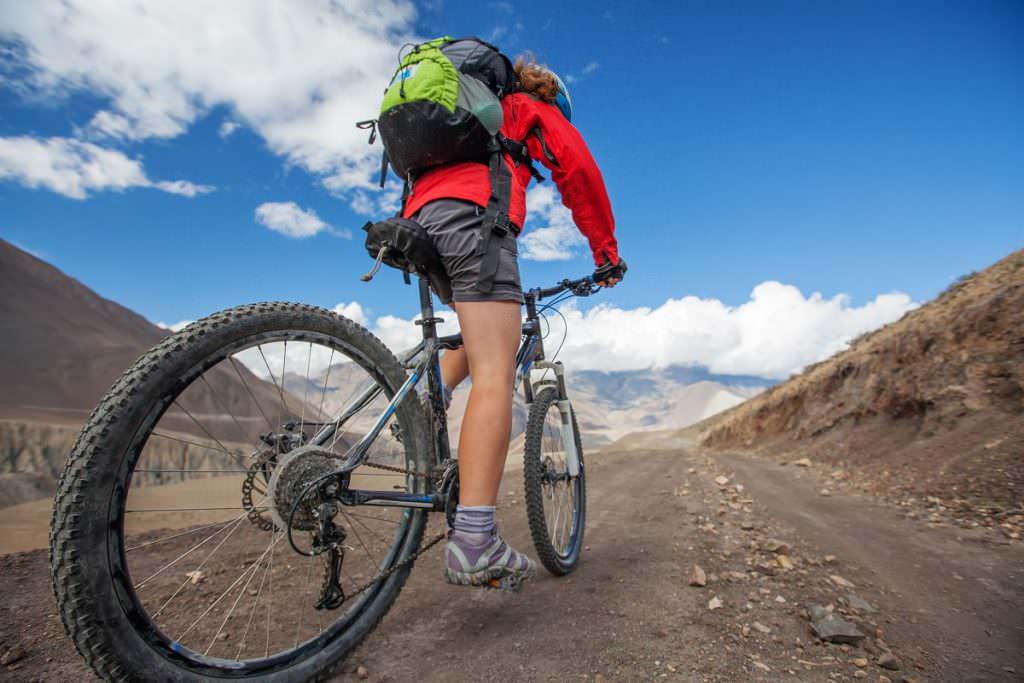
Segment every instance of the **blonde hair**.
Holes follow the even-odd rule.
[[[559,90],[558,83],[553,73],[545,66],[537,63],[532,54],[528,53],[518,57],[514,67],[519,83],[520,90],[531,94],[543,101],[549,103],[555,103]]]

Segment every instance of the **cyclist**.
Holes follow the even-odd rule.
[[[516,237],[526,218],[525,193],[533,171],[531,166],[506,159],[513,171],[509,218],[516,232],[503,237],[492,287],[486,293],[477,288],[484,259],[476,250],[484,208],[491,193],[488,166],[475,162],[457,162],[434,169],[415,180],[403,212],[424,226],[435,242],[452,285],[451,303],[459,320],[465,347],[443,354],[441,368],[446,396],[469,375],[473,381],[459,439],[460,502],[447,546],[445,576],[453,584],[514,586],[535,574],[534,561],[510,548],[500,537],[495,524],[495,506],[510,437],[514,383],[514,360],[521,334],[521,306],[523,299],[517,260]],[[571,124],[572,102],[564,82],[553,72],[531,59],[519,58],[515,65],[519,88],[502,99],[503,118],[502,133],[507,139],[524,143],[530,157],[547,167],[578,227],[588,240],[603,285],[612,286],[621,280],[627,265],[619,258],[610,203],[601,173],[577,129]]]

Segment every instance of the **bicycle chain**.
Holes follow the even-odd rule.
[[[394,565],[361,586],[357,587],[354,592],[346,596],[346,600],[356,597],[377,584],[387,579],[394,574],[412,563],[439,542],[447,537],[447,532],[442,532],[424,544],[421,543],[420,547],[406,559]],[[432,475],[394,466],[364,461],[363,466],[430,479]],[[325,564],[324,582],[321,591],[321,600],[325,597],[331,581],[331,567],[329,559]]]

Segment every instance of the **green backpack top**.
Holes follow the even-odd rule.
[[[517,80],[510,60],[495,47],[477,38],[458,39],[442,37],[415,46],[400,59],[399,66],[385,92],[377,125],[385,150],[386,160],[405,181],[435,166],[456,161],[478,161],[486,163],[491,154],[499,149],[498,136],[503,120],[500,98],[516,89]]]

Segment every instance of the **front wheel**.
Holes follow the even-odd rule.
[[[583,542],[585,523],[586,493],[582,446],[578,426],[567,401],[560,406],[557,391],[554,387],[547,387],[536,395],[528,419],[524,455],[525,498],[531,535],[541,563],[553,574],[561,576],[572,572],[578,563]],[[565,431],[563,427],[563,410],[567,411],[574,445],[579,458],[578,474],[573,476],[570,472]]]

